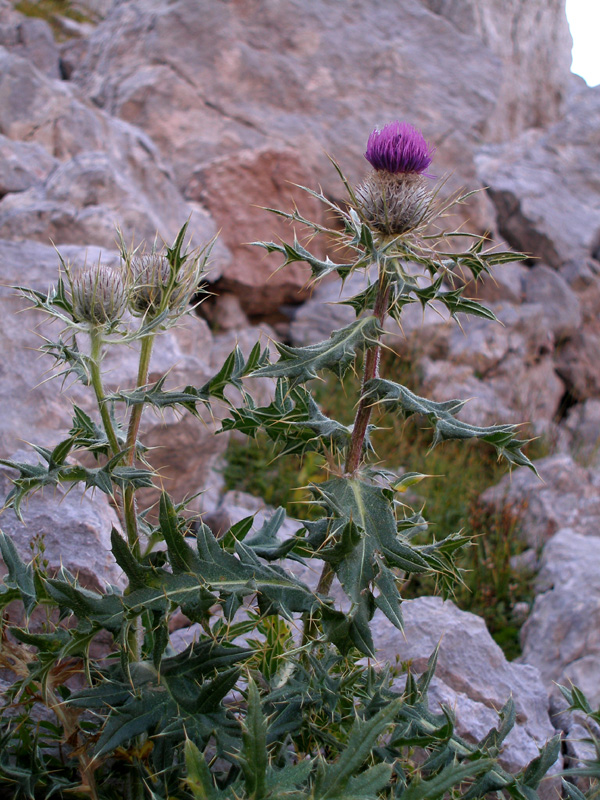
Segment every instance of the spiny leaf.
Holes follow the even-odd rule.
[[[275,378],[284,377],[294,382],[305,382],[315,377],[320,370],[328,369],[339,376],[343,376],[357,352],[370,342],[374,341],[379,329],[377,318],[372,315],[359,319],[347,326],[332,333],[330,338],[320,343],[303,347],[294,347],[282,344],[276,345],[280,355],[279,361],[254,371],[254,376],[271,377]]]
[[[438,403],[416,395],[402,385],[378,378],[366,382],[364,396],[392,410],[401,410],[408,416],[415,413],[425,415],[434,427],[434,435],[433,446],[441,441],[449,439],[466,439],[477,438],[494,446],[499,456],[503,457],[511,464],[528,467],[538,474],[534,465],[523,453],[521,449],[527,442],[516,438],[515,433],[518,427],[510,424],[486,426],[475,426],[454,418],[464,405],[466,401],[454,400]]]
[[[0,552],[9,574],[4,578],[3,583],[8,587],[17,590],[22,601],[26,612],[29,615],[37,604],[37,595],[35,585],[33,567],[22,560],[12,540],[0,530]]]
[[[196,800],[216,800],[217,795],[210,770],[203,755],[195,744],[190,739],[186,737],[184,748],[184,754],[186,770],[185,782]]]
[[[436,800],[457,785],[490,769],[495,765],[491,759],[481,759],[476,761],[461,763],[452,763],[435,776],[427,780],[414,780],[401,796],[402,800]]]
[[[337,273],[340,277],[345,278],[351,272],[354,267],[353,263],[345,264],[335,264],[327,255],[324,261],[318,258],[312,254],[298,242],[297,238],[294,236],[294,244],[269,242],[253,242],[252,244],[256,246],[263,247],[269,253],[277,252],[283,255],[285,259],[282,266],[286,266],[295,262],[302,262],[306,263],[310,266],[313,278],[320,279],[333,272]]]
[[[378,739],[396,716],[402,704],[403,700],[399,699],[390,703],[367,721],[356,719],[351,730],[346,747],[336,763],[321,766],[316,778],[313,792],[315,800],[326,800],[342,795],[351,777],[357,773],[362,765],[369,756]]]
[[[238,758],[244,774],[247,795],[252,800],[261,800],[266,794],[266,776],[268,763],[267,742],[267,722],[262,712],[259,692],[254,682],[251,678],[248,685],[247,700],[247,712],[242,724],[242,748]]]

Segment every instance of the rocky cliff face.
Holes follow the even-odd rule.
[[[247,322],[275,321],[292,341],[306,343],[345,323],[341,317],[324,318],[302,290],[307,276],[301,268],[282,271],[266,282],[274,266],[243,243],[288,232],[255,206],[290,207],[292,195],[308,214],[319,213],[291,184],[320,185],[332,199],[342,195],[326,153],[332,154],[354,182],[365,173],[363,151],[369,130],[392,119],[406,119],[421,127],[436,149],[435,174],[451,173],[445,189],[486,187],[459,218],[532,256],[476,288],[505,325],[496,328],[465,320],[463,333],[434,315],[425,319],[427,345],[416,352],[433,397],[472,396],[467,412],[475,422],[533,419],[564,451],[586,449],[588,477],[568,491],[573,513],[535,541],[540,548],[553,535],[544,558],[539,601],[525,630],[525,659],[539,667],[546,681],[569,674],[569,663],[589,665],[589,653],[558,640],[553,652],[544,633],[549,614],[561,604],[565,620],[574,601],[571,588],[551,589],[556,562],[572,534],[571,561],[584,551],[581,535],[600,536],[600,518],[588,495],[599,480],[595,444],[600,438],[600,371],[598,364],[600,293],[600,89],[588,89],[570,75],[570,37],[561,0],[407,0],[399,4],[380,0],[237,0],[199,3],[195,0],[85,0],[92,24],[57,21],[70,38],[57,43],[47,22],[19,15],[7,0],[0,0],[0,327],[1,375],[0,456],[9,456],[23,438],[52,442],[68,422],[68,405],[40,381],[44,367],[27,348],[36,342],[22,316],[15,322],[16,302],[6,284],[28,283],[45,290],[54,280],[56,265],[50,239],[73,260],[116,258],[114,225],[118,223],[127,238],[152,239],[156,231],[169,242],[188,216],[198,244],[221,232],[210,278],[221,295],[208,315],[224,332],[216,336],[202,319],[190,333],[165,337],[152,370],[177,361],[174,384],[199,383],[236,336],[249,347],[260,333]],[[150,422],[152,443],[186,454],[181,470],[172,476],[175,494],[195,491],[207,479],[219,493],[213,468],[225,440],[213,438],[210,419],[204,429],[172,418],[166,430]],[[542,518],[547,496],[526,480],[521,490]],[[408,314],[404,340],[394,330],[395,347],[414,346],[409,337],[423,320]],[[128,383],[134,366],[122,362],[112,375],[115,385]],[[94,508],[89,514],[100,526],[111,510]],[[464,692],[449,679],[445,692]],[[586,642],[586,615],[577,628]],[[425,603],[418,614],[438,614]],[[469,699],[492,706],[488,696]],[[560,666],[549,665],[560,650]],[[113,568],[103,554],[106,575]]]

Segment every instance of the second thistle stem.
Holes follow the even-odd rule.
[[[119,444],[107,404],[102,381],[101,372],[102,348],[102,337],[100,328],[94,325],[90,331],[90,339],[91,349],[90,358],[91,364],[90,368],[92,385],[94,390],[102,421],[113,457],[119,452]]]
[[[123,510],[128,542],[134,556],[139,560],[141,554],[138,531],[134,488],[128,485],[124,492],[123,501]],[[129,422],[126,441],[126,466],[132,466],[135,459],[135,450],[143,408],[143,403],[133,406]],[[147,384],[150,361],[154,337],[148,336],[142,340],[136,385],[136,389]]]

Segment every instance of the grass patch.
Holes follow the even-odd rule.
[[[77,22],[93,22],[92,18],[73,6],[69,0],[21,0],[13,6],[18,11],[26,16],[40,18],[49,23],[53,31],[55,38],[59,40],[66,38],[64,30],[56,18],[60,16],[69,18]]]
[[[472,543],[459,554],[459,564],[463,571],[463,583],[456,586],[454,599],[459,607],[484,617],[492,635],[510,659],[520,654],[519,634],[520,624],[512,614],[515,604],[533,600],[532,575],[514,572],[509,560],[524,549],[519,533],[518,519],[507,512],[491,513],[482,507],[478,499],[485,489],[497,483],[508,470],[507,464],[498,461],[492,447],[474,440],[444,442],[431,451],[432,433],[419,418],[406,419],[387,413],[375,420],[379,429],[373,433],[372,442],[379,460],[388,467],[399,472],[420,472],[436,476],[419,483],[417,497],[411,497],[411,504],[424,507],[424,515],[431,523],[428,537],[440,538],[462,529],[470,536]],[[269,505],[286,507],[290,515],[302,519],[314,518],[315,510],[307,502],[309,495],[304,488],[308,483],[326,480],[328,476],[321,458],[312,452],[302,459],[294,455],[277,458],[267,437],[245,443],[232,439],[228,449],[225,479],[228,489],[237,488],[263,498]],[[347,425],[352,421],[359,382],[357,376],[349,375],[342,381],[315,382],[313,388],[324,413]],[[394,357],[383,358],[382,375],[419,392],[419,377],[410,363]],[[414,575],[404,586],[402,594],[406,598],[435,594],[435,580]],[[543,456],[543,445],[533,442],[527,450],[530,458]]]

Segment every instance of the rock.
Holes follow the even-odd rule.
[[[356,0],[348,7],[309,0],[299,12],[272,1],[252,9],[218,3],[199,16],[193,0],[145,3],[140,1],[117,4],[91,37],[88,53],[72,76],[83,92],[106,111],[142,127],[174,162],[178,185],[186,194],[195,174],[216,160],[244,151],[289,147],[299,152],[312,174],[311,187],[320,182],[328,196],[339,197],[343,190],[325,155],[332,152],[354,182],[364,175],[363,147],[371,128],[396,118],[411,119],[435,144],[444,143],[437,153],[436,174],[452,171],[451,189],[474,182],[472,154],[482,141],[515,135],[525,127],[551,122],[559,115],[569,78],[571,44],[564,12],[555,0],[550,7],[540,0],[531,0],[526,7],[514,1],[500,8],[491,1],[460,3],[466,17],[476,19],[476,24],[459,23],[447,4],[415,0],[393,5]],[[491,222],[485,203],[475,200],[467,213],[485,229]],[[269,239],[269,221],[252,238]]]
[[[564,339],[574,335],[582,323],[582,315],[578,297],[561,275],[543,264],[539,264],[533,267],[524,278],[523,285],[526,302],[540,304],[544,309],[548,329],[551,330],[557,340]]]
[[[499,231],[514,248],[537,257],[555,269],[578,262],[584,265],[589,256],[594,256],[600,233],[600,157],[597,145],[597,130],[600,123],[600,89],[585,88],[573,96],[563,118],[548,128],[528,131],[518,139],[502,145],[484,147],[477,159],[478,173],[496,207]]]
[[[50,26],[44,19],[32,17],[24,17],[19,14],[15,14],[10,22],[0,22],[0,45],[16,55],[32,63],[35,68],[50,78],[60,79],[59,56],[59,51]]]
[[[597,678],[597,666],[600,653],[600,537],[600,526],[597,519],[596,524],[586,535],[566,527],[561,528],[545,545],[536,588],[537,592],[532,611],[521,632],[523,651],[521,660],[538,668],[549,691],[558,693],[552,682],[568,686],[572,683],[582,689],[595,709],[600,703],[600,691]]]
[[[576,460],[580,463],[587,465],[598,465],[600,446],[600,400],[594,399],[589,399],[584,402],[577,404],[570,409],[563,427],[568,433],[570,437],[570,448]]]
[[[498,104],[488,122],[485,132],[488,137],[497,141],[512,137],[516,131],[531,128],[544,127],[558,119],[561,111],[561,99],[567,89],[567,71],[570,67],[569,52],[572,46],[570,33],[565,23],[561,0],[552,0],[542,5],[535,3],[524,4],[511,0],[503,5],[501,15],[497,5],[490,1],[481,3],[476,0],[461,0],[455,3],[442,0],[424,0],[424,4],[435,13],[441,14],[462,32],[476,36],[486,43],[493,53],[503,60]],[[526,96],[532,96],[529,103],[522,102]]]
[[[0,136],[0,200],[5,194],[22,192],[45,180],[58,163],[44,148],[39,145],[26,142],[13,141],[4,136]]]
[[[600,352],[600,325],[597,323],[587,324],[569,340],[562,345],[557,353],[556,360],[556,370],[567,386],[572,397],[577,402],[584,402],[589,399],[600,397],[600,370],[598,362],[598,352]]]
[[[436,597],[423,597],[403,602],[404,637],[379,612],[374,619],[374,636],[379,658],[397,662],[410,662],[412,670],[418,673],[424,671],[429,657],[439,644],[440,648],[432,694],[432,708],[443,701],[456,713],[458,733],[473,741],[485,735],[490,728],[497,726],[497,712],[511,696],[516,706],[517,724],[506,740],[501,760],[508,771],[517,771],[537,755],[539,749],[555,732],[548,715],[548,699],[538,671],[530,665],[510,663],[490,635],[483,620],[475,615],[459,610],[452,602]]]
[[[81,584],[95,590],[104,591],[108,582],[124,588],[126,582],[112,555],[110,538],[112,526],[120,530],[119,520],[106,495],[99,493],[84,493],[79,486],[68,490],[62,486],[52,490],[48,489],[29,496],[22,510],[24,523],[20,522],[11,509],[5,510],[0,517],[0,527],[15,545],[21,557],[28,562],[38,552],[52,571],[58,571],[62,565],[77,577]],[[1,468],[0,473],[0,497],[4,500],[12,488],[11,478],[18,473]],[[18,451],[9,458],[16,461],[38,463],[37,456],[30,451]],[[7,571],[0,561],[2,573]]]
[[[0,236],[23,239],[33,238],[47,243],[51,238],[56,243],[97,244],[114,248],[116,224],[120,224],[126,239],[154,239],[156,233],[170,243],[186,219],[194,212],[193,227],[200,241],[205,243],[214,236],[216,229],[210,218],[199,205],[186,203],[173,183],[154,145],[143,132],[82,102],[68,84],[48,79],[23,59],[2,49],[0,53],[0,131],[10,140],[24,140],[43,147],[49,155],[63,163],[51,172],[45,181],[17,194],[6,194],[0,203]],[[212,257],[226,262],[229,256],[223,244],[217,244]]]
[[[294,201],[306,218],[323,222],[323,207],[312,197],[298,190],[292,192],[294,184],[310,185],[313,176],[293,150],[266,147],[256,151],[242,151],[234,155],[218,159],[195,171],[185,192],[189,199],[200,202],[208,209],[220,230],[220,236],[233,255],[230,265],[223,271],[219,284],[219,291],[232,291],[236,293],[244,310],[249,316],[266,317],[285,303],[299,304],[306,296],[305,286],[310,278],[308,265],[296,263],[278,271],[281,260],[268,258],[261,247],[249,247],[248,243],[257,240],[257,231],[268,228],[268,241],[276,241],[290,235],[290,227],[286,221],[265,212],[265,206],[291,212]]]
[[[535,462],[542,481],[529,469],[522,467],[505,476],[497,485],[485,491],[481,497],[483,502],[497,509],[507,505],[519,515],[520,521],[519,529],[525,541],[533,548],[539,548],[561,529],[568,528],[581,535],[592,537],[600,536],[600,499],[597,494],[600,483],[600,473],[579,466],[569,454],[559,454]]]

